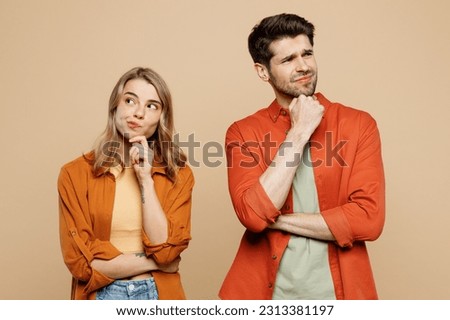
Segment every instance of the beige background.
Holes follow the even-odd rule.
[[[449,5],[446,0],[418,1],[405,0],[399,1],[262,1],[258,0],[120,1],[28,1],[0,0],[0,54],[1,144],[0,237],[0,299],[69,299],[70,275],[62,261],[59,245],[56,181],[60,166],[87,151],[105,126],[107,103],[112,88],[119,76],[135,65],[151,66],[167,80],[174,96],[176,125],[184,142],[192,132],[201,145],[192,156],[200,163],[210,140],[223,144],[225,131],[231,122],[266,106],[274,98],[271,88],[256,77],[246,46],[247,35],[255,23],[265,16],[283,12],[295,12],[315,23],[317,30],[315,50],[319,66],[319,90],[330,99],[368,111],[377,119],[382,136],[387,186],[387,218],[384,232],[379,240],[368,245],[381,299],[450,299],[450,227],[449,106],[448,97],[450,80]],[[189,299],[217,299],[217,292],[235,254],[243,229],[235,217],[228,195],[224,156],[208,159],[222,162],[217,168],[209,168],[202,164],[194,169],[197,182],[194,193],[192,243],[183,256],[181,270],[186,291]]]

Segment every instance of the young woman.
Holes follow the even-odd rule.
[[[65,263],[72,275],[72,299],[185,299],[178,269],[181,252],[187,248],[190,238],[191,195],[194,183],[194,178],[182,150],[173,143],[173,111],[171,97],[168,87],[159,74],[149,68],[133,68],[119,79],[110,96],[107,126],[92,151],[64,165],[61,169],[58,181],[61,249]]]

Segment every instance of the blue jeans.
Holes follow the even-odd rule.
[[[158,294],[155,282],[153,278],[148,279],[140,280],[117,280],[105,287],[104,287],[97,291],[96,298],[98,300],[158,300]]]

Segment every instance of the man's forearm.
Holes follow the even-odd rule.
[[[280,215],[275,223],[269,226],[269,228],[274,229],[285,231],[294,234],[301,236],[315,239],[319,240],[330,241],[334,241],[335,239],[333,235],[327,225],[324,219],[320,213],[308,214],[310,213],[294,213],[288,214]]]
[[[259,181],[268,196],[276,208],[280,209],[285,202],[292,185],[292,182],[298,167],[302,160],[303,150],[308,141],[309,137],[305,138],[295,130],[291,130],[288,134],[285,140],[281,146],[271,164],[261,176]]]

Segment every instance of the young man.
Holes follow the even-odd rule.
[[[368,113],[328,101],[321,93],[315,93],[317,78],[317,66],[313,50],[314,26],[304,18],[291,14],[282,14],[265,18],[254,27],[248,39],[249,50],[260,78],[271,85],[276,98],[268,107],[232,124],[226,134],[229,191],[236,214],[246,229],[236,256],[219,293],[221,299],[378,299],[365,242],[376,240],[382,232],[385,216],[385,190],[380,138],[375,120]]]

